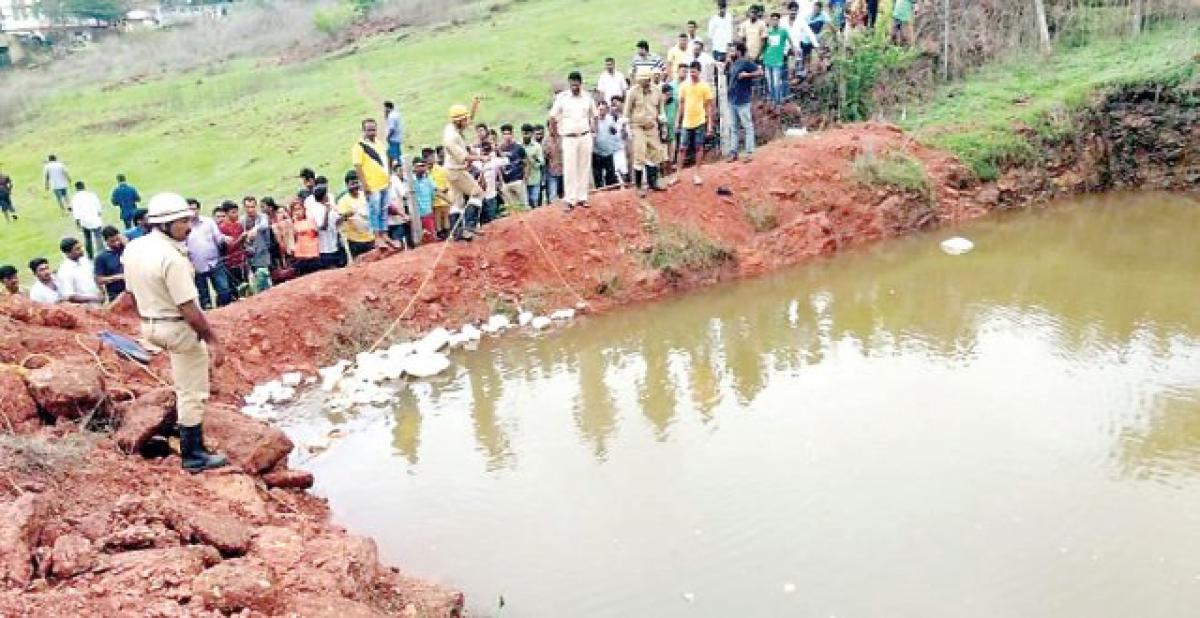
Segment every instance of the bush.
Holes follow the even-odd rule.
[[[729,250],[717,244],[710,238],[694,228],[671,224],[660,226],[654,236],[654,241],[646,257],[646,263],[652,268],[671,271],[709,269],[731,260],[733,256]]]
[[[313,24],[317,31],[327,36],[333,36],[353,23],[357,16],[354,5],[346,4],[337,4],[329,7],[316,9],[313,13]]]
[[[869,186],[884,186],[927,196],[931,193],[928,177],[921,162],[908,154],[897,151],[890,151],[878,157],[872,150],[866,150],[854,160],[853,169],[856,179],[862,184]]]
[[[744,213],[747,219],[758,233],[766,232],[777,228],[779,224],[777,209],[774,205],[757,203],[744,206]]]

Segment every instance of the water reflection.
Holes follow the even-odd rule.
[[[461,358],[462,369],[450,383],[433,387],[426,398],[404,398],[395,415],[395,448],[409,464],[417,465],[423,414],[447,407],[469,411],[475,439],[489,472],[514,466],[518,458],[509,435],[528,414],[570,411],[578,435],[596,460],[604,461],[630,398],[656,441],[668,441],[681,414],[711,425],[723,404],[745,411],[777,377],[789,377],[847,354],[878,358],[905,355],[953,368],[973,360],[982,337],[1016,328],[1036,333],[1059,358],[1084,364],[1109,355],[1114,363],[1130,363],[1134,340],[1153,359],[1171,359],[1180,340],[1193,344],[1200,325],[1195,265],[1200,263],[1200,243],[1182,245],[1160,229],[1164,220],[1177,229],[1200,229],[1197,209],[1170,200],[1121,207],[1103,203],[1018,217],[977,225],[970,230],[980,249],[959,259],[941,255],[931,237],[896,242],[808,266],[793,272],[639,308],[636,320],[619,313],[588,320],[586,325],[535,340],[491,342]],[[512,390],[546,394],[516,405],[505,397]],[[1177,416],[1194,409],[1194,399],[1183,399]]]
[[[943,234],[872,247],[775,276],[595,317],[547,335],[486,340],[476,352],[454,352],[455,372],[439,384],[418,384],[398,398],[394,411],[348,415],[344,439],[310,463],[340,522],[377,538],[384,557],[458,586],[484,603],[504,593],[515,615],[626,616],[764,615],[1180,616],[1200,605],[1195,558],[1200,550],[1200,356],[1199,207],[1185,200],[1152,195],[1109,198],[977,224],[964,231],[978,246],[970,255],[949,258],[936,248]]]

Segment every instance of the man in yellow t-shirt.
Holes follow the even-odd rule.
[[[435,233],[440,234],[449,229],[449,182],[445,168],[440,165],[437,151],[433,148],[424,148],[421,153],[428,169],[428,174],[434,185],[435,191],[432,207],[433,211]]]
[[[689,43],[689,36],[685,33],[680,33],[677,44],[669,49],[666,56],[666,66],[669,77],[673,81],[681,81],[686,78],[686,73],[679,73],[679,67],[681,64],[685,65],[689,63],[691,59],[691,47]]]
[[[702,65],[698,60],[691,63],[688,79],[680,85],[680,109],[677,115],[677,132],[680,136],[679,148],[685,148],[685,158],[681,163],[681,168],[693,162],[697,167],[692,181],[699,186],[702,182],[698,172],[706,152],[706,143],[713,130],[714,118],[713,108],[715,96],[711,85],[701,79]]]
[[[747,49],[746,57],[757,63],[761,62],[761,56],[765,46],[765,41],[769,32],[768,26],[764,20],[758,7],[751,7],[748,19],[740,24],[738,28],[738,36],[743,39]]]
[[[377,122],[369,118],[362,121],[363,137],[352,147],[351,156],[354,170],[361,185],[362,195],[367,207],[367,223],[375,245],[381,248],[387,247],[398,248],[400,246],[388,237],[387,215],[390,178],[387,166],[387,149],[377,139]]]
[[[355,172],[349,172],[345,179],[347,191],[336,203],[336,208],[342,222],[340,230],[349,247],[351,257],[355,258],[374,249],[376,245],[376,238],[371,229],[369,222],[369,201],[362,190],[362,186]]]

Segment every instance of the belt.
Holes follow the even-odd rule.
[[[585,131],[585,132],[573,134],[563,134],[563,137],[575,138],[582,137],[589,135],[591,131]]]
[[[143,317],[141,318],[144,323],[152,324],[159,323],[165,323],[182,322],[186,320],[181,316],[175,316],[171,317]]]

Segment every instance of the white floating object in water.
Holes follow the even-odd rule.
[[[482,334],[479,328],[478,328],[472,324],[465,324],[460,331],[460,334],[466,337],[471,341],[477,341],[481,338]]]
[[[539,316],[533,318],[530,323],[533,328],[539,330],[543,329],[547,327],[551,324],[551,319],[545,316]]]
[[[431,354],[437,352],[449,344],[450,336],[449,331],[442,327],[438,327],[426,334],[415,346],[417,354]]]
[[[518,315],[518,324],[523,327],[529,325],[534,318],[534,313],[526,311],[522,312]]]
[[[426,354],[422,353],[410,356],[405,359],[405,373],[417,378],[426,378],[434,376],[444,371],[449,368],[450,364],[448,357],[443,354],[434,352]]]
[[[484,323],[480,328],[483,334],[494,334],[498,333],[500,329],[496,327],[489,323]]]
[[[806,127],[792,127],[785,130],[785,137],[803,137],[808,135],[808,131]]]
[[[553,312],[549,317],[553,320],[568,320],[573,319],[575,313],[575,309],[563,309]]]
[[[961,255],[971,251],[974,247],[974,243],[966,238],[958,237],[954,237],[943,241],[940,245],[941,249],[946,253],[950,255]]]
[[[303,381],[304,377],[302,373],[298,372],[290,372],[288,373],[284,373],[281,377],[281,381],[285,386],[294,387],[300,385]]]
[[[501,314],[497,314],[490,317],[487,323],[487,325],[492,327],[497,330],[502,330],[511,327],[511,320],[505,315]]]

